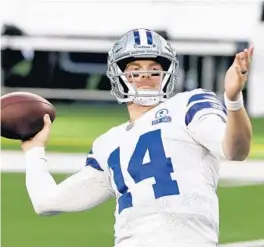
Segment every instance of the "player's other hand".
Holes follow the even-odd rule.
[[[45,114],[43,118],[44,122],[44,125],[41,131],[40,131],[32,138],[30,140],[22,141],[21,147],[24,152],[25,152],[34,147],[45,147],[48,142],[51,128],[51,122],[50,118],[48,114]]]
[[[247,49],[244,49],[243,51],[236,54],[235,58],[233,63],[226,73],[225,78],[225,91],[228,99],[234,101],[237,99],[240,93],[243,89],[248,78],[248,73],[250,68],[250,64],[252,59],[254,48],[255,47],[251,46]]]

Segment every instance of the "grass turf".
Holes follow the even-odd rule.
[[[96,247],[109,247],[113,246],[113,234],[114,214],[115,201],[111,200],[89,211],[74,213],[63,214],[51,217],[47,217],[37,216],[34,212],[32,207],[25,187],[24,174],[16,173],[2,173],[2,206],[1,210],[2,222],[2,247],[12,247],[16,246],[23,247],[70,247],[74,246],[83,247],[91,246]],[[219,187],[218,192],[220,200],[220,243],[258,239],[264,238],[264,209],[264,185],[254,185],[256,186],[234,187]],[[66,178],[66,175],[58,174],[53,175],[58,182]]]
[[[66,105],[56,105],[57,113],[57,118],[53,124],[51,136],[47,150],[51,151],[70,152],[87,152],[90,148],[95,138],[109,129],[114,126],[116,126],[126,121],[128,116],[125,106],[121,105],[99,105],[70,104]],[[252,150],[249,158],[264,159],[264,118],[261,119],[252,119],[253,129],[253,135]],[[20,148],[20,142],[3,138],[1,138],[2,149],[19,150]]]

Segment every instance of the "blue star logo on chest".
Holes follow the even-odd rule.
[[[168,115],[169,113],[168,109],[160,109],[160,110],[156,112],[155,116],[155,120],[152,121],[152,125],[156,125],[160,123],[164,123],[171,122],[172,118]]]

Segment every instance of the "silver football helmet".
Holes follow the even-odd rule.
[[[115,43],[108,54],[108,60],[107,75],[110,80],[112,87],[111,92],[116,98],[119,103],[133,102],[140,105],[154,105],[160,102],[162,102],[176,94],[176,84],[178,76],[179,63],[176,57],[176,53],[168,42],[156,32],[146,29],[136,29],[128,32]],[[144,59],[153,60],[159,63],[163,69],[162,71],[129,71],[130,78],[134,78],[135,74],[144,73],[150,75],[150,76],[159,73],[161,80],[159,89],[144,90],[136,88],[135,84],[128,81],[128,73],[124,72],[126,65],[135,60],[139,60]]]

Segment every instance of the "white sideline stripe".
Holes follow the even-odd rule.
[[[243,242],[239,242],[227,244],[222,244],[218,246],[221,247],[264,247],[264,239],[260,240],[258,240]]]
[[[225,162],[221,164],[220,169],[220,186],[234,186],[254,184],[264,183],[264,161],[251,161],[237,162]],[[77,153],[74,154],[70,153],[58,153],[48,152],[47,156],[49,171],[52,173],[73,173],[77,172],[85,165],[86,161],[86,155],[88,154],[82,153],[83,154]],[[24,159],[22,151],[8,151],[4,150],[6,151],[1,151],[1,172],[25,172],[25,166]]]

